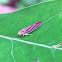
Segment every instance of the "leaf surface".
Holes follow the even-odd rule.
[[[61,62],[62,56],[62,48],[61,48],[62,46],[59,46],[61,47],[56,49],[51,47],[51,46],[56,45],[62,42],[62,2],[50,1],[46,2],[40,3],[39,4],[23,9],[13,13],[0,15],[0,62],[34,62],[34,60],[39,59],[40,62]],[[31,33],[32,34],[31,36],[19,37],[18,34],[17,34],[20,29],[21,31],[21,29],[31,25],[38,22],[41,21],[43,22],[41,26],[38,29]],[[21,18],[22,20],[19,23],[19,21]]]

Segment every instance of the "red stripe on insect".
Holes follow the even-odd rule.
[[[30,31],[37,26],[36,24]]]
[[[42,21],[41,21],[37,23],[36,22],[36,26],[38,24],[42,24]]]
[[[36,23],[36,25],[31,30],[36,27],[36,28],[42,24],[42,21],[41,22]],[[39,23],[41,23],[40,25]],[[39,24],[39,25],[38,24]],[[37,26],[38,25],[38,26]],[[37,26],[37,27],[36,27]]]
[[[40,24],[36,27],[36,28],[40,26]]]
[[[37,26],[37,27],[40,26],[42,24],[42,22],[38,22],[38,23],[36,23],[36,25],[32,29],[35,28]],[[40,25],[39,23],[41,23]],[[38,24],[39,24],[39,25]],[[38,26],[37,26],[38,25]]]
[[[25,31],[27,31],[34,25],[31,25],[31,27],[30,27]]]

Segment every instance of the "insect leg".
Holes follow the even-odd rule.
[[[24,35],[33,35],[31,34],[25,33]]]

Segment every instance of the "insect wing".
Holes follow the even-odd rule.
[[[39,27],[41,27],[39,26],[43,23],[41,22],[42,21],[38,22],[32,25],[27,27],[20,30],[20,33],[26,34],[24,33],[30,33],[35,30]]]
[[[39,22],[34,24],[28,27],[26,27],[25,33],[29,33],[35,30],[39,27],[41,27],[39,26],[43,23],[41,21]]]

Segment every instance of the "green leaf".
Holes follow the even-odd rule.
[[[61,62],[62,58],[62,46],[60,46],[60,48],[52,48],[53,45],[56,45],[62,42],[62,2],[49,1],[47,2],[39,3],[39,4],[29,7],[13,13],[0,15],[0,62],[33,62],[37,60],[38,58],[39,62]],[[38,22],[40,21],[44,22],[41,24],[43,25],[39,27],[39,28],[30,34],[33,34],[29,36],[19,37],[17,33],[18,33],[18,31],[25,27],[29,26],[37,22]],[[19,21],[21,18],[22,20],[19,23]]]

